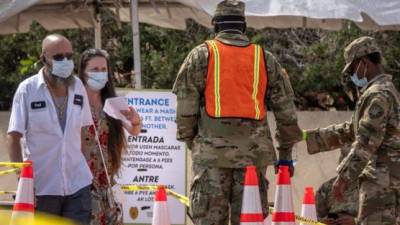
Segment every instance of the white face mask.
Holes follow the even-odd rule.
[[[108,72],[87,72],[88,76],[87,83],[90,89],[97,91],[103,89],[106,84],[108,81]]]
[[[359,79],[357,75],[358,70],[361,63],[361,60],[358,65],[356,70],[351,77],[352,82],[357,86],[362,88],[363,87],[367,85],[368,83],[368,81],[365,75],[366,75],[366,73],[367,69],[365,67],[364,74],[363,78]]]
[[[65,58],[61,61],[57,61],[53,59],[52,62],[52,67],[51,74],[58,77],[63,78],[67,78],[72,74],[74,67],[74,65],[73,60],[69,60]]]

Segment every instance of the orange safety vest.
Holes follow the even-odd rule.
[[[209,116],[216,118],[245,118],[259,120],[265,119],[266,109],[264,99],[265,99],[267,83],[268,81],[263,49],[258,45],[252,44],[246,47],[242,47],[227,45],[215,40],[206,41],[209,53],[208,70],[205,91],[205,96],[206,110]]]

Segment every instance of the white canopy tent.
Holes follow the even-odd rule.
[[[28,32],[32,21],[36,21],[48,30],[75,28],[84,28],[95,27],[95,45],[100,48],[101,38],[101,22],[97,13],[101,7],[107,7],[114,13],[116,18],[123,22],[130,22],[133,14],[133,21],[132,25],[134,45],[136,87],[140,88],[140,62],[138,21],[142,22],[175,29],[186,29],[185,21],[190,18],[205,26],[209,26],[215,6],[221,0],[0,0],[0,34],[7,34],[19,32]],[[363,30],[400,30],[400,0],[361,0],[357,1],[337,0],[243,0],[246,4],[246,17],[249,27],[258,28],[270,27],[275,28],[301,27],[308,28],[320,28],[330,30],[338,30],[342,28],[344,19],[353,21]]]
[[[297,27],[318,28],[333,30],[342,29],[344,19],[354,21],[361,29],[372,30],[388,30],[399,29],[400,19],[400,0],[362,0],[358,1],[336,0],[243,0],[246,4],[246,14],[249,26],[257,29],[266,27],[281,28]],[[122,22],[130,22],[130,0],[0,0],[0,34],[5,34],[19,32],[27,32],[32,21],[36,20],[48,30],[71,28],[82,28],[93,27],[95,23],[95,9],[101,7],[112,8]],[[138,13],[140,22],[176,29],[185,29],[185,20],[190,18],[205,26],[210,26],[210,20],[216,5],[221,0],[137,0],[139,9]]]

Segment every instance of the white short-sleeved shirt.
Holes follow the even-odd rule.
[[[33,161],[34,165],[34,179],[36,195],[55,195],[64,196],[73,194],[82,188],[92,183],[92,175],[81,149],[81,128],[93,124],[90,108],[86,91],[81,81],[76,76],[74,84],[69,86],[68,93],[67,119],[64,133],[62,130],[59,123],[56,110],[43,76],[43,68],[39,73],[23,81],[19,86],[14,97],[9,125],[8,132],[20,132],[25,138],[24,154],[25,158]]]

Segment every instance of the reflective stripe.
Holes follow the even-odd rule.
[[[243,196],[242,205],[242,214],[254,214],[261,213],[262,215],[262,210],[261,203],[259,187],[257,186],[244,186]]]
[[[241,223],[246,222],[244,223],[258,222],[262,222],[264,221],[264,217],[262,212],[258,213],[241,213],[240,217],[240,221]],[[257,223],[255,224],[259,224],[261,223]]]
[[[211,41],[209,42],[213,50],[214,54],[214,83],[215,103],[215,117],[220,117],[221,115],[220,93],[220,58],[218,48],[215,42],[216,41]]]
[[[277,185],[275,195],[275,201],[274,211],[277,212],[294,212],[293,201],[292,196],[292,192],[291,185]]]
[[[272,221],[275,222],[295,222],[295,216],[294,212],[274,212],[272,216]]]
[[[255,110],[256,116],[255,114],[255,119],[259,120],[260,118],[260,114],[259,103],[257,98],[259,82],[259,75],[260,57],[260,48],[258,45],[254,45],[255,47],[254,66],[254,70],[253,77],[254,75],[253,87],[253,91],[252,98],[254,101],[255,106]]]
[[[250,45],[243,49],[235,48],[231,48],[214,40],[206,41],[212,62],[209,63],[207,78],[209,82],[206,86],[206,108],[208,115],[216,118],[227,117],[231,117],[248,118],[258,120],[265,118],[264,96],[266,91],[265,88],[267,86],[266,73],[262,52],[262,48],[258,45]],[[221,59],[221,54],[225,55],[240,54],[243,53],[247,59],[240,61],[245,64],[241,66],[244,68],[240,70],[241,76],[245,76],[244,80],[239,82],[232,81],[230,77],[231,73],[237,73],[234,69],[238,66],[232,61],[232,57],[226,57]],[[230,102],[230,98],[229,94],[231,86],[237,89],[243,89],[243,91],[237,90],[236,92],[242,95],[238,97],[233,94],[233,99],[245,106],[237,112],[234,107]],[[222,106],[221,100],[226,105]]]
[[[13,207],[13,211],[18,211],[34,213],[34,206],[33,204],[25,203],[15,203]]]

